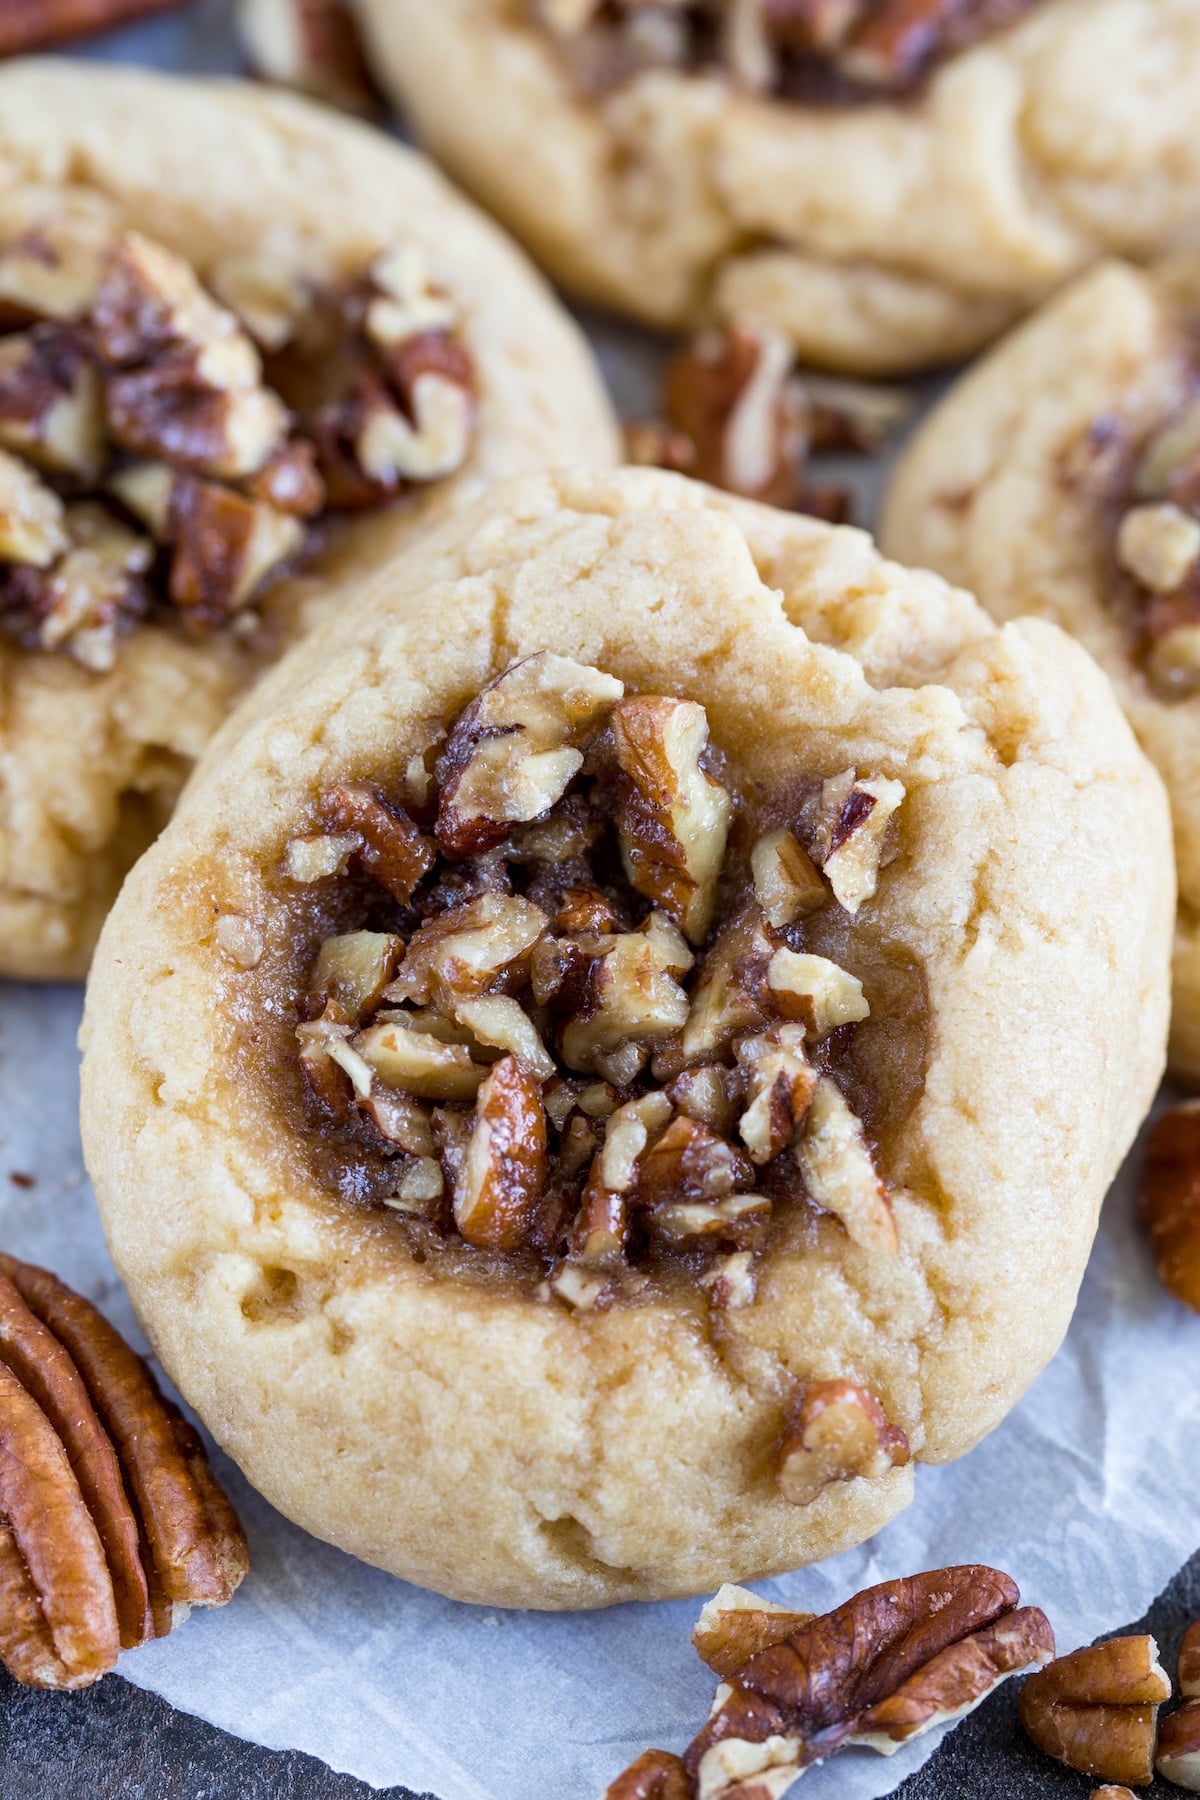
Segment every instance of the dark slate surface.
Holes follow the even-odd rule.
[[[198,1720],[176,1712],[162,1700],[112,1675],[84,1695],[48,1695],[22,1690],[0,1670],[0,1800],[60,1800],[81,1795],[90,1800],[366,1800],[379,1792],[300,1753],[273,1753],[235,1739]],[[898,1800],[1086,1800],[1096,1783],[1048,1761],[1022,1735],[1016,1721],[1016,1686],[1010,1683],[952,1733],[922,1770],[898,1789]],[[1200,1553],[1133,1628],[1154,1631],[1166,1666],[1173,1672],[1178,1641],[1187,1624],[1200,1615]],[[1163,1800],[1181,1794],[1179,1789],[1157,1781],[1141,1793]],[[386,1789],[385,1800],[416,1800],[405,1788]],[[530,1800],[562,1800],[559,1796],[530,1796]]]

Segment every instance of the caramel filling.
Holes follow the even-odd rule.
[[[173,619],[192,636],[253,627],[255,602],[313,551],[327,516],[380,506],[458,469],[468,453],[474,417],[473,374],[451,301],[430,287],[420,254],[410,247],[387,252],[336,291],[292,281],[249,257],[220,264],[210,292],[183,258],[133,231],[106,238],[49,221],[0,247],[0,632],[24,648],[63,652],[95,672],[113,668],[121,639],[145,618]]]
[[[392,1208],[419,1243],[452,1242],[514,1262],[571,1307],[603,1305],[665,1258],[683,1262],[721,1305],[753,1297],[755,1259],[778,1211],[792,1203],[834,1215],[854,1242],[887,1255],[898,1247],[888,1189],[845,1072],[856,1032],[872,1011],[862,980],[813,945],[819,922],[839,913],[850,939],[892,856],[904,787],[885,775],[850,769],[796,786],[787,802],[769,802],[730,781],[699,704],[663,695],[631,694],[611,675],[544,651],[511,665],[454,720],[431,775],[418,757],[394,792],[351,783],[326,791],[317,828],[288,842],[283,881],[336,926],[315,947],[296,1034],[310,1120],[343,1165],[341,1190]]]

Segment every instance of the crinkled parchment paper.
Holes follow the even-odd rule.
[[[688,1646],[697,1603],[639,1605],[574,1616],[490,1612],[452,1604],[359,1564],[288,1525],[219,1457],[217,1463],[250,1533],[254,1568],[234,1604],[121,1661],[122,1673],[180,1708],[269,1747],[301,1749],[377,1785],[403,1784],[446,1800],[591,1800],[647,1744],[681,1749],[705,1716],[715,1683]],[[957,1561],[991,1562],[1013,1573],[1026,1599],[1048,1610],[1065,1649],[1140,1613],[1195,1548],[1200,1389],[1177,1377],[1195,1361],[1200,1325],[1162,1295],[1135,1224],[1128,1176],[1111,1193],[1076,1317],[1063,1351],[1011,1417],[965,1461],[946,1469],[919,1468],[916,1503],[871,1544],[819,1569],[762,1585],[762,1592],[796,1607],[824,1611],[867,1583]],[[0,1243],[22,1257],[47,1264],[99,1301],[121,1328],[137,1336],[131,1310],[110,1266],[82,1164],[76,1121],[78,990],[0,987]],[[126,33],[91,53],[205,71],[231,67],[225,0]],[[863,1800],[889,1792],[935,1747],[936,1735],[887,1760],[855,1750],[804,1777],[804,1800]],[[620,402],[628,408],[651,404],[645,357],[630,352],[631,336],[605,329],[600,347]]]

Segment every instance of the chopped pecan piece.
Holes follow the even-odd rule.
[[[748,1104],[739,1122],[739,1133],[755,1164],[761,1166],[771,1161],[791,1144],[810,1107],[818,1082],[817,1072],[807,1058],[804,1028],[786,1023],[761,1034],[740,1040],[737,1049],[738,1064],[745,1074]]]
[[[682,1041],[684,1061],[692,1063],[722,1055],[737,1035],[764,1025],[775,1011],[767,981],[767,971],[775,951],[760,910],[752,906],[743,909],[720,933],[704,954],[699,982],[693,991]]]
[[[903,784],[883,777],[860,781],[852,769],[824,782],[814,851],[837,900],[853,915],[875,894],[887,826],[906,795]]]
[[[562,1036],[562,1057],[569,1068],[585,1073],[601,1069],[601,1060],[629,1044],[649,1044],[669,1038],[683,1027],[688,1017],[688,999],[674,977],[690,965],[690,955],[679,936],[663,930],[653,914],[640,932],[611,934],[593,941],[598,951],[590,963],[584,1000],[578,1015],[567,1023]]]
[[[556,1074],[556,1065],[547,1052],[534,1024],[517,1000],[505,995],[485,995],[478,998],[459,1002],[454,1010],[458,1022],[469,1029],[479,1043],[512,1054],[525,1070],[538,1081],[547,1081]]]
[[[619,788],[618,835],[630,885],[669,915],[693,943],[703,942],[711,922],[732,809],[728,792],[703,770],[701,760],[708,741],[708,722],[703,706],[653,695],[619,700],[612,713],[618,763],[624,777]]]
[[[293,839],[288,842],[283,859],[283,871],[288,879],[300,884],[309,885],[332,876],[345,873],[350,858],[363,847],[363,838],[358,832],[339,835],[322,835]]]
[[[411,938],[399,976],[387,997],[420,1005],[434,1004],[452,1015],[460,1005],[507,981],[519,985],[529,973],[534,949],[545,932],[547,921],[540,909],[521,897],[499,894],[488,894],[432,918]]]
[[[417,1014],[369,1027],[357,1040],[353,1050],[386,1086],[426,1100],[460,1101],[474,1098],[488,1070],[473,1061],[468,1046],[450,1041],[421,1026],[425,1021]]]
[[[63,519],[70,547],[39,579],[26,572],[9,583],[7,592],[0,592],[0,613],[6,614],[5,627],[21,643],[44,650],[66,649],[80,664],[100,673],[114,667],[119,639],[146,611],[149,603],[143,578],[153,558],[153,546],[132,532],[102,506],[82,502],[66,509]]]
[[[767,980],[777,1008],[784,1017],[802,1022],[808,1035],[819,1040],[845,1025],[859,1022],[868,1017],[870,1010],[859,980],[837,964],[824,957],[783,948],[775,952],[768,967]]]
[[[68,549],[70,541],[64,521],[64,507],[58,496],[23,461],[0,450],[0,562],[11,562],[44,570]]]
[[[436,770],[441,792],[436,834],[443,851],[451,857],[468,857],[501,843],[515,824],[536,820],[554,805],[583,764],[582,745],[625,691],[619,680],[550,652],[540,652],[513,664],[484,689],[457,719]]]
[[[766,834],[755,843],[751,859],[755,896],[768,922],[773,928],[781,929],[824,905],[828,897],[828,891],[815,865],[790,831],[778,829]]]
[[[651,1236],[670,1243],[711,1240],[737,1243],[756,1243],[772,1212],[769,1197],[752,1193],[735,1193],[717,1201],[672,1203],[656,1207],[647,1213],[645,1223]]]
[[[509,1055],[496,1064],[478,1091],[476,1119],[454,1196],[454,1219],[463,1238],[474,1246],[503,1252],[519,1249],[529,1234],[547,1180],[546,1121],[537,1081],[523,1069],[515,1057]]]
[[[736,1123],[741,1084],[736,1073],[716,1064],[711,1064],[685,1070],[665,1089],[673,1105],[678,1111],[708,1126],[723,1137],[729,1137]]]
[[[1168,594],[1184,582],[1200,562],[1200,522],[1170,501],[1133,506],[1123,517],[1117,537],[1117,556],[1121,567],[1145,588]]]
[[[614,1110],[608,1118],[604,1144],[594,1160],[572,1236],[571,1256],[588,1264],[607,1264],[618,1260],[623,1253],[628,1225],[629,1197],[639,1178],[639,1163],[653,1137],[662,1132],[670,1120],[671,1106],[665,1094],[652,1092]]]
[[[297,554],[304,542],[304,527],[298,519],[217,484],[184,476],[172,482],[169,520],[163,540],[174,546],[167,592],[189,626],[202,631],[216,628],[256,598],[261,587]]]
[[[640,1204],[654,1208],[673,1204],[721,1201],[739,1189],[751,1188],[754,1177],[753,1165],[739,1149],[705,1125],[685,1116],[678,1116],[640,1159],[637,1188]]]
[[[753,1252],[743,1250],[734,1252],[719,1259],[700,1278],[700,1286],[707,1291],[711,1306],[721,1310],[734,1309],[752,1304],[757,1290]]]
[[[265,952],[265,943],[261,930],[253,921],[242,915],[230,912],[219,915],[214,930],[214,939],[221,952],[238,967],[246,969],[257,967]]]
[[[355,835],[362,840],[356,854],[365,870],[401,902],[407,902],[435,860],[435,848],[400,807],[388,804],[365,787],[337,786],[326,795],[323,805],[325,820],[334,835]]]
[[[309,991],[326,1003],[332,1001],[342,1008],[348,1021],[355,1024],[377,1006],[385,988],[392,979],[403,952],[403,942],[395,935],[358,931],[324,939],[309,980]]]
[[[829,1484],[857,1478],[878,1479],[910,1459],[907,1435],[889,1422],[876,1398],[859,1386],[842,1378],[809,1384],[788,1409],[779,1451],[778,1485],[786,1500],[798,1506],[809,1505]]]
[[[94,482],[104,464],[104,407],[99,374],[79,333],[56,325],[40,325],[27,332],[0,338],[0,445],[48,471]]]
[[[393,1193],[384,1197],[383,1204],[389,1208],[415,1217],[430,1218],[434,1216],[437,1202],[441,1200],[445,1185],[441,1164],[434,1157],[412,1157],[406,1158],[397,1178]]]
[[[818,1081],[806,1116],[804,1132],[797,1145],[797,1160],[811,1199],[839,1217],[853,1241],[865,1248],[895,1254],[899,1245],[890,1203],[860,1122],[833,1081],[824,1076]]]
[[[383,351],[392,351],[428,335],[447,332],[455,325],[457,314],[452,299],[433,288],[424,251],[416,244],[407,244],[379,255],[367,273],[371,293],[366,306],[364,325],[368,337]]]
[[[22,323],[50,320],[65,324],[82,320],[90,311],[99,284],[103,260],[108,247],[108,231],[98,230],[81,218],[59,219],[51,215],[40,220],[29,230],[0,246],[0,321]]]
[[[1171,1697],[1171,1683],[1158,1662],[1154,1638],[1141,1635],[1113,1639],[1064,1655],[1031,1677],[1021,1692],[1018,1709],[1022,1725],[1040,1750],[1082,1772],[1112,1782],[1139,1785],[1152,1780],[1158,1706]]]
[[[365,114],[374,110],[375,99],[353,14],[344,0],[238,0],[237,26],[253,71],[274,83],[295,89],[350,112]]]
[[[1160,1280],[1174,1298],[1200,1312],[1200,1101],[1189,1101],[1166,1109],[1155,1122],[1147,1140],[1140,1195],[1142,1215],[1150,1237]]]

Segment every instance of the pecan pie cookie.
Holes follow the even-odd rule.
[[[33,62],[0,71],[0,823],[0,973],[55,978],[83,973],[102,917],[126,870],[164,822],[191,765],[243,685],[321,612],[334,610],[440,510],[465,498],[486,478],[577,460],[616,460],[615,428],[585,346],[520,256],[419,158],[366,129],[292,98],[245,86],[190,83],[132,72]]]
[[[1179,886],[1170,1063],[1180,1077],[1200,1081],[1200,552],[1200,258],[1188,252],[1151,275],[1110,263],[1080,278],[1005,341],[951,391],[920,432],[900,464],[885,506],[880,538],[890,552],[968,585],[997,618],[1039,613],[1077,636],[1108,672],[1134,730],[1164,779],[1172,806]],[[1114,891],[1113,904],[1123,910],[1126,896]]]
[[[403,103],[431,150],[575,292],[662,326],[750,317],[783,330],[810,361],[875,374],[948,360],[976,348],[1072,272],[1107,251],[1140,259],[1163,251],[1200,212],[1200,149],[1192,121],[1200,94],[1200,12],[1192,0],[438,0],[356,0],[379,75]]]
[[[563,1608],[690,1591],[833,1554],[876,1530],[911,1497],[914,1463],[958,1457],[1002,1417],[1056,1348],[1070,1315],[1102,1195],[1152,1094],[1163,1064],[1173,892],[1166,803],[1098,669],[1069,639],[1038,621],[997,629],[967,595],[881,560],[863,534],[736,500],[659,471],[629,470],[507,484],[397,562],[344,625],[322,627],[253,693],[197,771],[171,827],[129,878],[101,938],[89,993],[83,1112],[87,1155],[114,1256],[170,1375],[270,1501],[311,1530],[407,1578],[475,1602]]]

